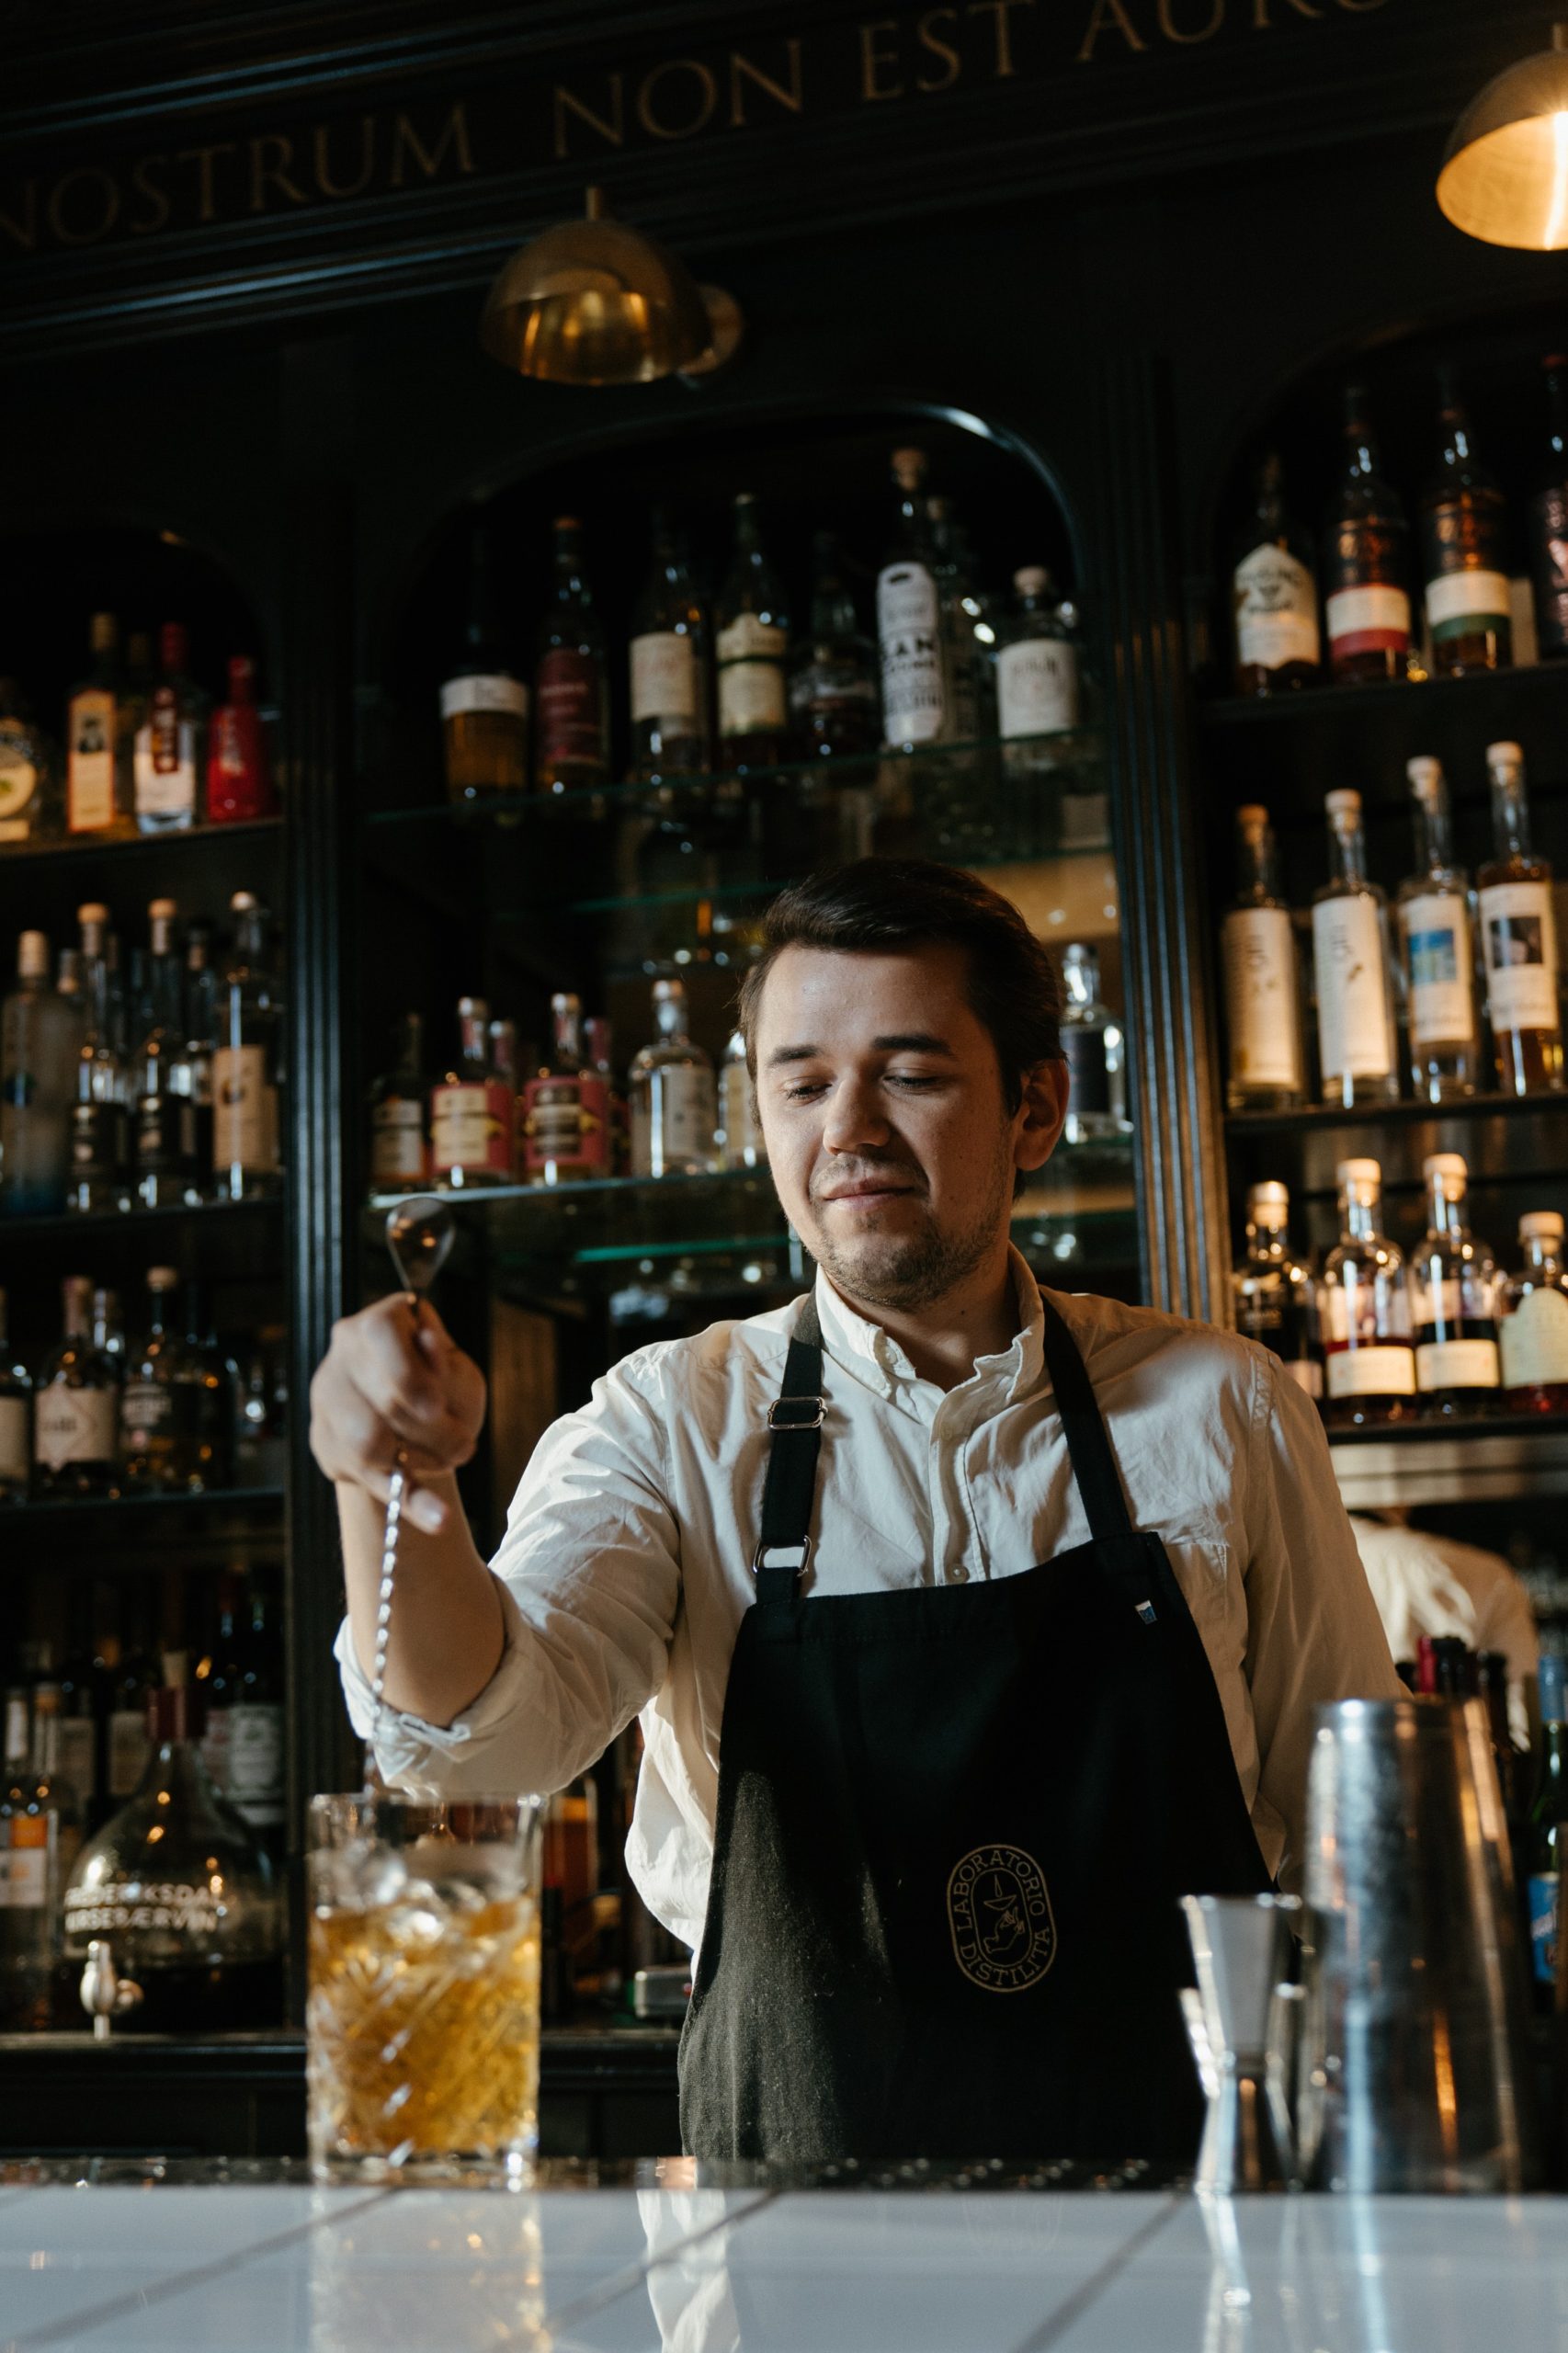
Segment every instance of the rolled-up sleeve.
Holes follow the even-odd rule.
[[[416,1794],[447,1796],[560,1790],[588,1767],[663,1686],[680,1595],[679,1534],[667,1493],[662,1385],[656,1364],[645,1355],[631,1358],[596,1383],[590,1404],[555,1422],[538,1443],[512,1503],[506,1535],[490,1566],[501,1588],[505,1650],[494,1675],[475,1701],[447,1727],[390,1711],[375,1731],[370,1690],[345,1622],[335,1643],[347,1703],[357,1733],[374,1741],[377,1766],[389,1784]]]
[[[1256,1370],[1245,1503],[1248,1638],[1244,1667],[1252,1698],[1260,1759],[1260,1792],[1287,1825],[1280,1879],[1288,1888],[1299,1882],[1304,1847],[1306,1779],[1316,1705],[1346,1698],[1395,1699],[1403,1695],[1339,1493],[1325,1437],[1312,1401],[1260,1351]]]

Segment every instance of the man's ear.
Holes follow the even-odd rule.
[[[1023,1076],[1023,1094],[1014,1147],[1015,1166],[1029,1172],[1042,1166],[1057,1145],[1068,1108],[1070,1078],[1065,1058],[1055,1057],[1039,1063]]]

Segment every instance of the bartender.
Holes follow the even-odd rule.
[[[645,1903],[698,1956],[680,2066],[686,2144],[702,2158],[1189,2154],[1200,2104],[1176,1993],[1186,1975],[1177,1895],[1267,1891],[1300,1865],[1306,1761],[1317,1702],[1401,1694],[1312,1405],[1261,1348],[1222,1331],[1094,1296],[1043,1291],[1009,1239],[1015,1191],[1051,1157],[1068,1106],[1051,961],[1012,905],[972,876],[932,862],[872,859],[812,879],[776,898],[740,1009],[774,1185],[818,1269],[812,1290],[779,1310],[637,1350],[539,1441],[489,1566],[472,1543],[454,1483],[482,1429],[485,1384],[430,1309],[385,1300],[338,1324],[312,1387],[312,1449],[339,1499],[349,1611],[337,1648],[354,1724],[367,1736],[382,1506],[398,1459],[411,1472],[377,1760],[391,1783],[439,1795],[562,1788],[638,1715],[646,1743],[627,1859]]]

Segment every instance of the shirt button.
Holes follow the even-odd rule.
[[[960,1562],[953,1566],[949,1572],[949,1581],[960,1585],[967,1580],[969,1573],[965,1565]]]

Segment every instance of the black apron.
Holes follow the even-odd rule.
[[[724,1705],[711,1893],[681,2055],[682,2138],[697,2157],[811,2163],[854,2158],[1189,2157],[1199,2140],[1202,2102],[1176,1995],[1191,1975],[1179,1894],[1263,1893],[1271,1887],[1239,1785],[1218,1692],[1199,1636],[1158,1536],[1134,1530],[1083,1358],[1048,1299],[1043,1347],[1091,1539],[1024,1574],[889,1592],[802,1598],[822,1423],[824,1359],[814,1301],[808,1300],[790,1343],[768,1461],[754,1604],[740,1624]]]

